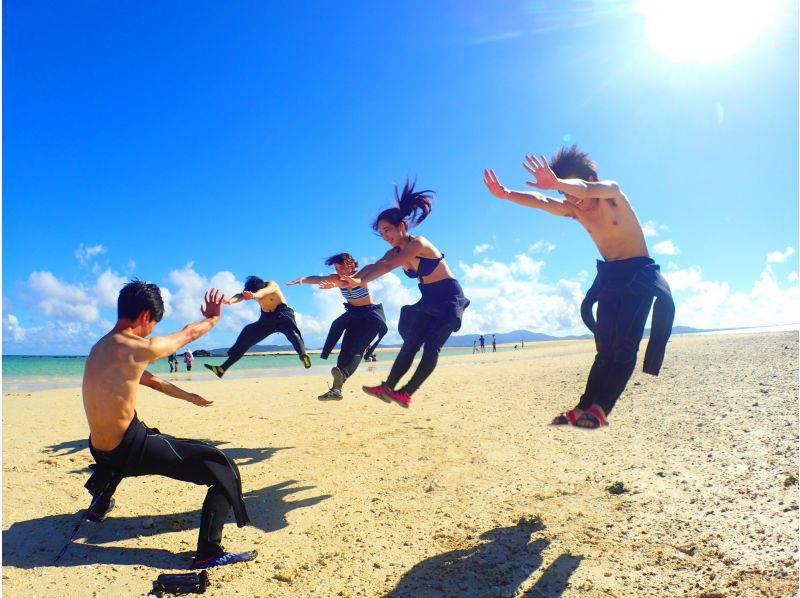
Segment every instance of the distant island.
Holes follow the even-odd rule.
[[[487,345],[491,344],[492,333],[496,335],[496,343],[503,344],[526,342],[557,341],[566,340],[587,339],[592,338],[592,334],[574,335],[558,337],[546,334],[533,332],[526,330],[517,330],[510,332],[498,333],[486,332],[482,333]],[[477,340],[480,334],[451,336],[445,344],[446,347],[472,347],[473,342]],[[247,353],[274,352],[293,352],[291,345],[255,345]],[[193,355],[197,357],[227,356],[227,348],[199,349],[193,351]],[[724,329],[699,329],[686,326],[674,326],[672,334],[683,334],[703,332],[711,332]],[[400,343],[390,344],[383,343],[380,347],[393,348],[399,347]],[[649,329],[645,329],[645,336],[649,336]]]

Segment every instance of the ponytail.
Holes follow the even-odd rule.
[[[415,183],[407,179],[401,192],[398,191],[397,185],[395,185],[395,199],[396,207],[385,210],[378,215],[371,227],[378,232],[378,223],[383,220],[390,222],[393,226],[397,226],[404,221],[409,228],[422,222],[430,214],[432,207],[432,202],[435,192],[431,190],[414,191]]]

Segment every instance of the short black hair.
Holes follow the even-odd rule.
[[[244,290],[254,293],[266,287],[268,283],[256,276],[248,276],[245,282]]]
[[[159,287],[155,284],[133,279],[122,287],[118,299],[118,319],[136,320],[142,312],[149,310],[151,319],[158,323],[163,318],[164,312],[164,305]]]
[[[562,147],[557,153],[552,156],[550,163],[551,168],[558,178],[578,178],[585,181],[592,180],[598,180],[597,165],[589,158],[588,153],[580,151],[576,144],[569,147]]]

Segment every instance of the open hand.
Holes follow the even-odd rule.
[[[205,303],[201,307],[201,312],[204,317],[208,318],[219,317],[221,314],[221,307],[225,298],[221,291],[213,289],[206,292],[204,299]]]
[[[301,277],[290,282],[286,282],[284,286],[291,286],[303,284],[303,277]]]
[[[534,182],[526,181],[527,185],[540,189],[556,189],[558,179],[548,164],[547,159],[543,156],[538,159],[534,156],[530,155],[526,155],[526,160],[522,166],[537,179]]]
[[[213,405],[213,401],[206,400],[201,396],[197,394],[190,393],[186,400],[196,405],[202,407],[207,407]]]
[[[500,183],[496,175],[492,169],[484,170],[484,183],[487,187],[493,196],[503,199],[507,199],[510,194],[509,190]]]
[[[357,286],[361,285],[361,278],[356,278],[350,275],[339,275],[339,280],[343,283],[337,286]]]

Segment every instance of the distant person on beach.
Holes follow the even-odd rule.
[[[191,371],[194,357],[190,350],[186,350],[184,354],[184,360],[187,370],[187,371]]]
[[[169,355],[168,359],[168,363],[170,371],[171,372],[175,371],[175,364],[177,360],[176,354],[174,353],[173,353]]]
[[[331,388],[317,398],[321,400],[339,400],[343,399],[342,388],[346,380],[355,372],[367,350],[372,353],[388,330],[382,304],[373,303],[367,284],[351,285],[342,281],[340,277],[355,274],[359,264],[350,253],[341,253],[330,257],[325,261],[326,265],[334,267],[336,273],[328,276],[311,276],[299,278],[285,284],[288,286],[302,284],[314,284],[326,289],[338,287],[345,301],[345,313],[333,321],[320,356],[326,360],[341,337],[342,341],[336,364],[331,370],[333,381]],[[377,338],[376,342],[371,344]]]
[[[473,354],[474,354],[478,353],[477,340],[477,339],[473,341]]]
[[[549,162],[543,157],[526,156],[525,169],[536,178],[527,184],[538,189],[556,191],[565,197],[563,201],[534,192],[510,191],[500,183],[493,170],[484,170],[484,182],[494,196],[556,215],[573,218],[585,228],[595,243],[603,259],[597,261],[597,275],[581,305],[582,320],[594,334],[597,352],[584,392],[576,406],[555,418],[551,425],[575,425],[584,429],[597,429],[606,425],[606,420],[634,371],[638,349],[654,296],[653,318],[643,368],[646,373],[658,375],[663,361],[675,311],[669,286],[654,261],[650,258],[641,226],[626,196],[615,181],[598,181],[597,167],[587,154],[574,147],[561,149]],[[596,322],[592,309],[598,302]]]
[[[256,552],[228,553],[221,546],[223,527],[232,507],[238,526],[243,526],[249,522],[242,496],[241,481],[237,465],[218,449],[201,441],[174,438],[147,426],[138,419],[136,410],[138,385],[142,385],[201,407],[208,407],[213,403],[196,394],[189,393],[147,371],[146,367],[152,362],[170,354],[209,331],[219,321],[223,296],[213,289],[207,292],[201,312],[205,319],[185,326],[181,331],[162,337],[147,338],[164,315],[164,307],[159,288],[154,284],[134,280],[124,286],[118,297],[118,319],[113,329],[93,346],[86,361],[83,379],[83,402],[90,430],[89,447],[95,462],[92,474],[86,485],[93,497],[86,517],[92,521],[101,522],[114,507],[113,494],[123,478],[145,475],[158,475],[210,487],[202,507],[197,548],[193,562],[194,568],[205,568],[252,560]]]
[[[496,338],[495,334],[492,334],[492,351],[495,352],[496,352]]]
[[[407,180],[401,192],[395,187],[396,206],[380,213],[373,224],[373,228],[392,247],[377,263],[366,265],[356,275],[340,277],[351,285],[363,285],[401,266],[407,277],[418,279],[422,297],[416,304],[404,306],[401,311],[398,329],[403,343],[385,382],[375,386],[364,386],[363,390],[368,394],[388,402],[394,401],[404,407],[410,406],[412,396],[435,369],[440,351],[451,334],[460,329],[463,312],[470,303],[444,260],[445,256],[425,237],[409,235],[409,228],[422,222],[431,211],[433,191],[416,191],[413,184]],[[401,378],[409,371],[416,355],[424,345],[423,353],[415,372],[402,388],[397,388]]]
[[[244,290],[224,302],[228,304],[235,304],[247,300],[254,300],[259,304],[261,311],[259,320],[244,327],[233,346],[227,351],[228,358],[221,366],[205,364],[203,365],[220,378],[253,346],[276,332],[284,334],[299,356],[305,368],[311,368],[310,359],[306,351],[303,339],[295,319],[294,312],[287,304],[279,285],[273,281],[265,281],[255,276],[249,276],[245,282]]]
[[[479,339],[480,347],[480,351],[481,353],[485,353],[485,339],[483,335],[480,335]]]

